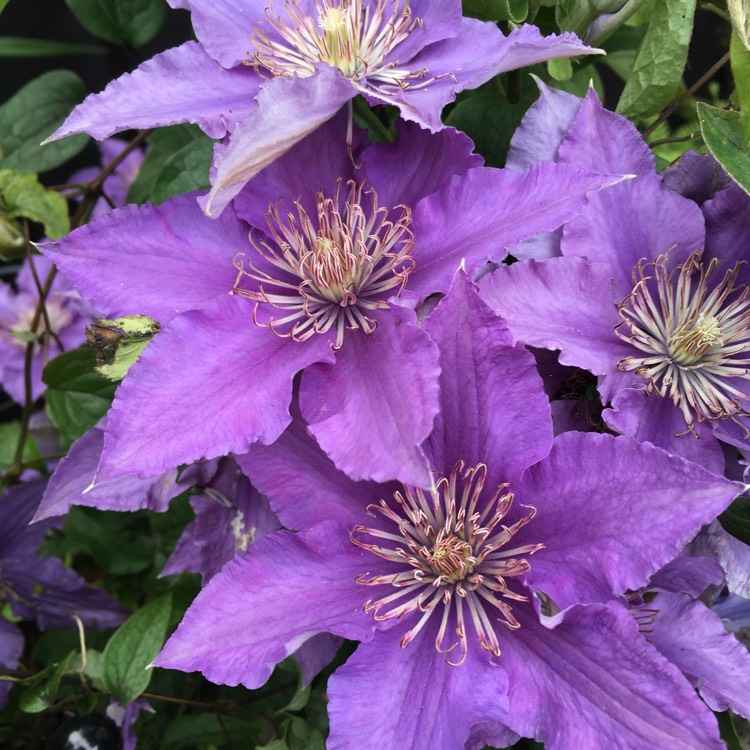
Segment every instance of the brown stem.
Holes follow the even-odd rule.
[[[674,112],[721,69],[730,59],[730,52],[727,52],[700,78],[691,86],[685,92],[685,93],[665,107],[654,122],[645,129],[642,134],[645,139],[649,135]]]

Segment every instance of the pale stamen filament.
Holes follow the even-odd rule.
[[[646,356],[628,356],[617,364],[620,369],[637,373],[647,381],[646,391],[672,400],[679,409],[690,432],[696,433],[694,423],[729,418],[741,425],[737,418],[748,417],[746,400],[750,395],[750,359],[747,354],[750,343],[750,288],[738,283],[740,263],[727,271],[722,279],[711,288],[709,282],[719,262],[715,257],[707,264],[700,262],[700,253],[694,253],[684,263],[671,271],[667,270],[668,256],[660,256],[650,264],[641,260],[634,270],[634,291],[617,307],[622,320],[615,330],[618,336]]]
[[[448,654],[459,645],[458,660],[447,662],[455,667],[465,661],[469,649],[466,628],[466,610],[481,648],[496,656],[501,654],[494,622],[501,622],[510,629],[521,627],[506,600],[528,602],[527,596],[509,589],[506,579],[523,575],[531,569],[526,557],[544,548],[544,544],[526,544],[506,549],[505,545],[535,516],[535,509],[509,526],[501,524],[514,503],[507,484],[500,485],[484,508],[482,494],[487,474],[484,463],[466,469],[460,460],[449,476],[439,479],[431,492],[408,487],[394,493],[392,502],[382,500],[367,507],[368,515],[382,518],[396,526],[399,533],[357,525],[351,532],[352,542],[400,568],[393,573],[373,576],[359,575],[357,582],[366,585],[390,585],[398,589],[364,606],[379,620],[398,618],[418,611],[422,614],[417,623],[402,637],[401,646],[407,646],[425,626],[434,612],[443,608],[434,647],[438,652]],[[452,623],[458,641],[446,644],[448,630]],[[378,540],[376,545],[365,540],[365,536]]]

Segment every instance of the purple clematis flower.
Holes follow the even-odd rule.
[[[30,265],[27,259],[16,277],[15,289],[9,284],[0,281],[0,382],[4,390],[19,403],[25,402],[24,368],[26,345],[31,340],[35,340],[31,371],[32,399],[36,400],[43,392],[42,372],[46,363],[64,349],[74,348],[84,342],[84,326],[88,318],[80,299],[66,278],[60,274],[56,276],[46,301],[46,317],[42,316],[33,332],[31,328],[39,296]],[[33,261],[37,276],[42,285],[52,265],[48,260],[40,256],[34,256]]]
[[[125,619],[127,612],[105,592],[89,588],[75,572],[65,567],[59,559],[38,555],[38,549],[48,530],[58,524],[55,518],[39,524],[28,525],[38,505],[46,480],[35,479],[7,490],[0,499],[0,602],[10,607],[13,616],[35,621],[40,630],[52,627],[75,627],[74,615],[80,618],[86,627],[103,628],[115,627]],[[13,668],[17,667],[23,646],[23,637],[16,626],[0,617],[0,667]],[[0,681],[0,705],[5,700],[11,684]]]
[[[437,411],[437,349],[416,323],[415,306],[431,294],[445,292],[462,261],[469,273],[522,238],[555,228],[579,211],[588,193],[610,183],[614,178],[546,163],[521,174],[481,167],[468,138],[450,128],[434,136],[412,125],[403,125],[398,143],[357,148],[355,169],[344,142],[345,117],[339,117],[314,133],[250,183],[218,221],[207,221],[188,195],[154,206],[126,208],[80,229],[43,250],[108,317],[137,312],[155,317],[164,327],[125,378],[112,405],[101,468],[110,474],[154,475],[182,463],[247,451],[254,442],[272,443],[290,423],[288,409],[294,375],[304,369],[300,390],[301,413],[323,448],[341,469],[355,478],[398,479],[421,487],[432,484],[428,464],[421,447]],[[107,275],[96,271],[105,262]]]
[[[643,592],[629,596],[631,613],[639,624],[640,631],[656,649],[683,672],[713,711],[731,710],[745,717],[750,716],[750,653],[724,626],[721,614],[697,599],[710,586],[715,587],[723,581],[723,570],[714,558],[680,556],[655,574]]]
[[[554,58],[601,52],[584,45],[571,33],[543,37],[534,26],[519,27],[505,37],[494,24],[462,17],[460,0],[293,0],[277,3],[254,0],[171,0],[171,6],[190,9],[198,43],[190,42],[160,54],[79,105],[52,138],[85,131],[100,139],[120,130],[194,121],[212,138],[227,138],[216,146],[211,192],[205,204],[207,213],[217,216],[250,178],[327,120],[359,93],[375,104],[386,103],[399,107],[403,117],[435,132],[441,129],[440,112],[461,90],[477,87],[499,73]]]
[[[714,435],[739,447],[748,447],[748,348],[750,333],[749,273],[745,266],[750,198],[734,185],[700,206],[665,187],[654,171],[652,154],[629,122],[603,109],[592,91],[582,103],[576,100],[573,122],[566,134],[543,155],[561,162],[598,163],[603,171],[638,175],[592,197],[586,207],[564,227],[557,254],[553,250],[544,262],[528,261],[499,269],[480,280],[483,297],[508,321],[516,339],[533,346],[560,349],[560,363],[582,367],[598,376],[601,401],[613,404],[602,416],[613,429],[664,448],[723,473],[723,455]],[[544,92],[531,119],[549,121],[558,110],[570,118],[571,99]],[[517,155],[521,164],[535,159],[529,123],[523,131]]]
[[[297,420],[274,445],[256,445],[238,461],[288,527],[304,531],[273,533],[225,566],[202,591],[156,661],[159,666],[204,673],[211,681],[257,688],[289,652],[317,633],[327,632],[362,641],[356,652],[329,680],[330,748],[459,748],[521,736],[540,738],[550,750],[595,747],[627,748],[722,747],[715,721],[681,673],[639,635],[637,621],[615,597],[640,587],[737,493],[737,485],[655,447],[608,435],[568,433],[553,439],[549,407],[531,354],[513,344],[505,323],[491,312],[461,273],[450,292],[424,324],[439,349],[441,408],[424,449],[435,477],[431,491],[394,483],[355,482],[336,469]]]
[[[269,507],[267,499],[254,489],[233,459],[228,458],[221,461],[217,472],[208,485],[189,499],[196,516],[183,533],[161,575],[171,575],[187,571],[200,573],[205,583],[213,577],[236,554],[245,552],[250,544],[260,540],[269,533],[281,529],[281,524]]]

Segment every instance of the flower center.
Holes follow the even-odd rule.
[[[284,312],[280,317],[269,312],[268,322],[260,322],[257,304],[253,319],[260,325],[267,325],[278,335],[303,341],[315,335],[335,331],[334,350],[342,347],[345,329],[372,333],[378,325],[372,314],[375,310],[388,308],[388,297],[400,295],[414,266],[411,256],[413,241],[410,229],[411,210],[399,205],[400,215],[393,221],[389,220],[387,209],[378,207],[375,191],[349,180],[347,197],[342,206],[339,183],[334,198],[326,198],[321,190],[316,197],[317,218],[313,220],[299,202],[295,202],[296,216],[291,212],[283,219],[277,207],[271,206],[266,217],[273,244],[263,240],[255,242],[251,233],[250,242],[262,258],[258,263],[245,262],[243,253],[234,257],[238,275],[232,292],[253,300]]]
[[[351,538],[354,543],[393,564],[393,571],[378,576],[360,575],[356,582],[371,586],[389,586],[397,590],[365,605],[378,621],[421,612],[421,619],[401,639],[402,648],[413,641],[436,610],[442,613],[435,644],[437,652],[447,654],[459,646],[460,658],[449,665],[457,666],[464,662],[468,653],[467,620],[471,623],[482,648],[496,656],[501,654],[495,623],[501,623],[512,630],[521,627],[506,600],[527,602],[528,598],[509,589],[505,578],[523,575],[531,568],[525,557],[543,548],[544,544],[531,544],[507,548],[513,536],[535,516],[534,509],[510,526],[501,523],[512,507],[513,497],[506,484],[500,485],[489,500],[482,497],[487,468],[483,463],[464,470],[464,461],[458,461],[450,475],[439,480],[428,497],[423,490],[407,487],[394,493],[393,502],[381,501],[368,507],[368,514],[382,516],[396,527],[395,531],[357,526],[352,531]],[[451,645],[445,645],[449,628],[457,638]]]
[[[338,69],[342,75],[356,83],[365,78],[372,85],[403,89],[411,86],[415,80],[424,78],[427,69],[401,69],[397,60],[387,59],[395,48],[408,37],[414,28],[421,25],[421,20],[413,17],[408,0],[378,0],[372,3],[361,0],[320,0],[316,3],[317,20],[301,9],[300,0],[286,0],[283,14],[277,14],[270,5],[266,11],[267,24],[256,24],[252,38],[255,50],[248,64],[265,70],[274,76],[293,77],[309,77],[314,75],[316,63],[324,63]]]
[[[670,271],[666,268],[667,256],[660,256],[652,263],[639,262],[634,271],[635,286],[632,293],[617,307],[622,320],[616,329],[616,334],[642,352],[642,356],[628,356],[617,364],[621,370],[634,371],[647,381],[646,393],[655,392],[662,397],[669,397],[680,410],[690,432],[694,432],[694,422],[748,416],[743,401],[748,398],[750,327],[750,289],[745,285],[737,285],[740,263],[729,269],[717,284],[710,285],[709,281],[719,261],[713,258],[708,265],[700,262],[700,253],[694,253],[680,266]]]

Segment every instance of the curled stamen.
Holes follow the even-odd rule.
[[[696,433],[693,423],[728,418],[737,422],[737,417],[748,417],[745,401],[749,396],[750,364],[750,306],[748,286],[737,284],[741,262],[727,270],[723,278],[713,286],[709,282],[719,263],[716,257],[707,264],[701,262],[699,253],[693,253],[683,264],[667,271],[667,256],[659,256],[653,263],[639,262],[634,271],[634,289],[617,308],[622,320],[615,329],[618,336],[639,350],[640,355],[628,356],[617,364],[621,370],[634,371],[647,381],[646,392],[669,398],[680,410],[690,432]]]
[[[364,606],[380,621],[421,612],[420,620],[402,637],[401,646],[407,646],[426,625],[435,611],[443,612],[434,645],[439,653],[452,653],[458,646],[458,659],[447,663],[458,667],[468,655],[467,614],[481,648],[496,656],[501,654],[495,623],[501,623],[511,630],[521,627],[506,600],[528,602],[528,597],[509,589],[506,579],[521,576],[530,570],[530,563],[520,555],[530,555],[544,548],[544,544],[528,544],[506,549],[505,545],[534,517],[536,510],[528,505],[529,513],[509,526],[502,523],[512,507],[513,497],[506,484],[500,485],[484,507],[482,494],[488,470],[483,463],[467,468],[459,461],[449,476],[440,478],[429,495],[422,489],[407,487],[395,492],[391,503],[382,500],[367,507],[368,515],[380,516],[397,528],[393,531],[357,525],[351,532],[351,539],[356,545],[395,565],[393,573],[375,576],[359,575],[357,583],[370,586],[389,585],[398,589]],[[447,634],[451,622],[458,641],[452,641]],[[378,542],[365,541],[366,536]]]
[[[247,64],[272,76],[309,78],[315,74],[316,64],[325,63],[336,68],[358,88],[375,90],[385,94],[409,88],[422,88],[438,78],[448,75],[456,81],[452,73],[429,78],[427,68],[410,69],[400,66],[399,61],[391,58],[395,50],[417,28],[422,26],[421,19],[414,17],[408,0],[379,0],[369,3],[359,0],[320,0],[316,3],[317,19],[302,10],[300,0],[285,0],[282,13],[275,12],[272,5],[266,11],[266,21],[256,24],[252,37],[254,50]]]
[[[345,330],[361,330],[368,335],[377,328],[374,311],[388,308],[388,298],[401,294],[414,267],[412,258],[413,238],[410,230],[411,212],[407,206],[396,206],[401,213],[394,221],[390,221],[388,210],[378,205],[375,191],[353,181],[347,182],[348,194],[342,205],[340,180],[334,198],[327,198],[321,190],[316,197],[317,221],[313,220],[299,202],[295,202],[296,213],[281,217],[278,205],[272,206],[266,214],[271,242],[249,238],[260,259],[250,263],[242,253],[232,260],[238,272],[232,292],[266,305],[267,322],[261,322],[257,304],[252,318],[256,324],[268,326],[277,335],[303,342],[317,334],[334,333],[333,349],[342,347]],[[279,318],[268,313],[268,307],[284,312]]]

